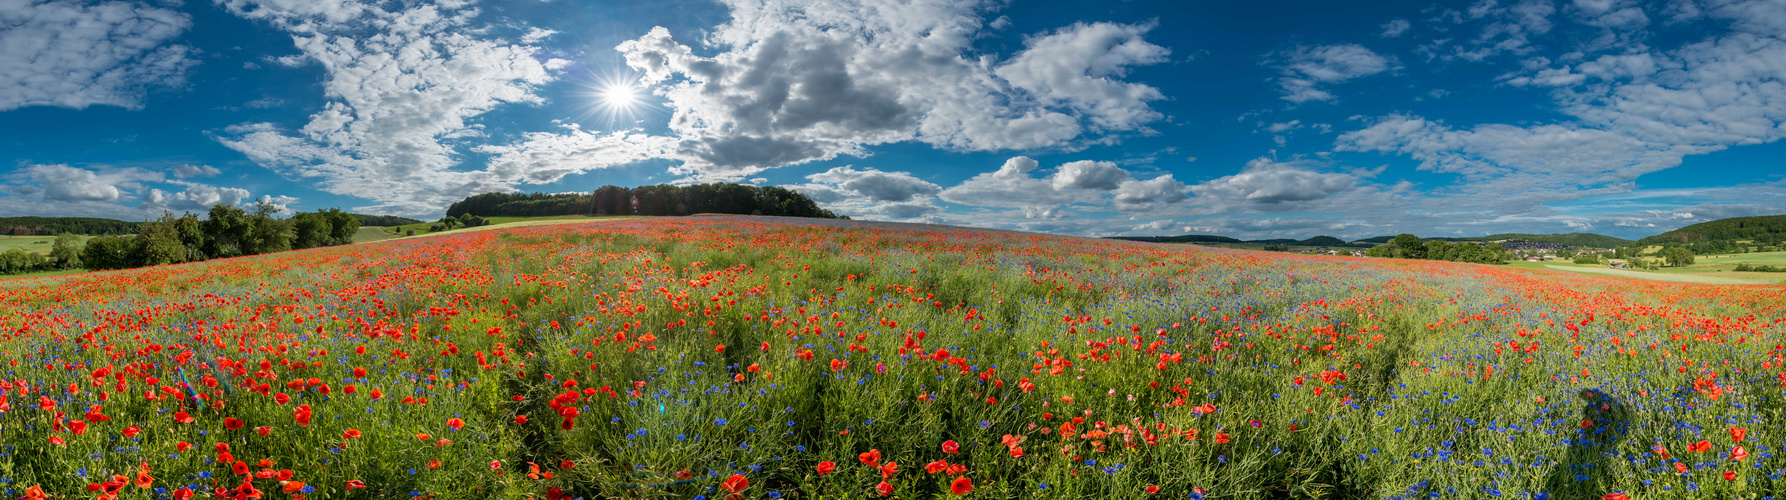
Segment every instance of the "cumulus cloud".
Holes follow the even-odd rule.
[[[1117,166],[1114,162],[1083,160],[1063,164],[1051,178],[1051,185],[1056,190],[1080,189],[1099,190],[1109,190],[1118,188],[1121,183],[1130,179],[1130,173]]]
[[[14,191],[23,194],[41,194],[41,200],[52,202],[108,202],[118,200],[127,192],[141,188],[143,181],[161,181],[163,176],[154,172],[133,168],[110,170],[91,170],[60,164],[41,165],[29,164],[12,175],[14,181],[21,186]]]
[[[1112,162],[1094,161],[1079,161],[1063,164],[1047,177],[1038,178],[1031,174],[1041,165],[1033,159],[1020,156],[1008,159],[998,170],[980,174],[941,192],[940,196],[949,202],[970,206],[1025,209],[1026,218],[1053,218],[1065,214],[1062,205],[1105,206],[1117,211],[1128,212],[1152,210],[1183,200],[1185,186],[1168,174],[1145,180],[1134,179],[1133,174]]]
[[[539,59],[537,47],[490,37],[472,22],[479,12],[458,1],[435,5],[391,6],[347,0],[311,2],[223,0],[219,3],[232,13],[290,32],[303,58],[321,65],[325,73],[324,90],[329,102],[296,131],[265,123],[233,125],[217,140],[262,165],[289,177],[315,179],[320,190],[377,201],[378,205],[356,208],[384,213],[427,215],[471,193],[514,190],[512,183],[560,177],[569,165],[553,155],[589,138],[573,134],[565,142],[527,136],[523,145],[540,145],[547,150],[532,156],[512,150],[490,149],[501,161],[485,171],[461,169],[454,140],[484,136],[482,128],[468,120],[506,104],[542,104],[536,88],[552,79]]]
[[[810,183],[790,187],[805,194],[821,204],[824,208],[856,218],[907,220],[938,213],[942,209],[934,204],[935,195],[941,191],[941,186],[913,177],[909,172],[888,172],[870,168],[860,170],[849,165],[806,176]]]
[[[906,172],[887,172],[871,169],[859,170],[847,166],[834,168],[824,172],[807,176],[809,180],[863,196],[877,202],[907,202],[915,197],[935,195],[941,191],[940,186],[914,177]]]
[[[196,63],[186,45],[168,43],[192,26],[190,16],[173,10],[126,2],[90,2],[26,0],[0,1],[0,64],[0,112],[26,106],[53,106],[81,109],[98,104],[140,110],[145,93],[151,88],[183,85],[187,70]]]
[[[1273,205],[1318,200],[1356,188],[1360,178],[1350,174],[1320,172],[1290,163],[1282,163],[1260,158],[1248,162],[1240,173],[1211,180],[1191,186],[1190,191],[1201,199],[1229,205]]]
[[[569,125],[567,133],[528,133],[523,140],[511,144],[477,146],[476,151],[492,155],[488,163],[486,182],[509,184],[529,183],[534,184],[554,182],[568,175],[623,165],[649,159],[670,157],[675,143],[668,138],[651,136],[633,131],[623,131],[605,134],[590,133]]]
[[[684,164],[677,172],[702,178],[734,179],[769,168],[846,155],[867,156],[866,146],[913,140],[952,150],[1076,148],[1090,142],[1111,141],[1123,133],[1148,133],[1144,125],[1161,117],[1148,103],[1163,97],[1155,88],[1122,80],[1131,67],[1164,62],[1168,51],[1141,38],[1152,26],[1082,22],[1025,38],[1025,48],[1004,61],[974,53],[973,40],[986,28],[981,13],[993,3],[775,2],[732,0],[732,21],[715,28],[705,39],[722,52],[703,57],[659,27],[616,48],[673,111],[669,126]]]
[[[1336,96],[1319,87],[1324,84],[1332,84],[1391,71],[1400,67],[1394,58],[1381,55],[1365,47],[1354,44],[1339,44],[1333,45],[1296,47],[1280,55],[1283,60],[1277,64],[1282,75],[1279,79],[1283,99],[1296,103],[1336,100]]]
[[[166,210],[176,212],[190,211],[195,212],[203,212],[218,204],[241,205],[246,201],[252,200],[251,193],[244,189],[229,187],[218,187],[192,183],[183,190],[171,193],[158,189],[150,189],[143,199],[141,208],[151,211]]]

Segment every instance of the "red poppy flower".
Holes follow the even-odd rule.
[[[1747,428],[1733,427],[1729,429],[1729,434],[1731,435],[1733,442],[1742,442],[1747,433]]]
[[[943,452],[950,454],[954,454],[958,453],[960,444],[955,441],[949,440],[942,443],[941,448]]]
[[[1709,451],[1711,444],[1708,440],[1703,440],[1689,445],[1689,452],[1702,452]]]
[[[875,489],[878,494],[883,497],[892,495],[895,490],[894,486],[884,480],[876,485]]]
[[[971,480],[965,476],[959,476],[950,485],[950,492],[955,495],[965,495],[973,491],[973,485]]]
[[[1734,481],[1736,478],[1736,473],[1733,471],[1725,471],[1723,474],[1723,478],[1727,481]]]
[[[1149,485],[1144,488],[1144,490],[1147,494],[1152,495],[1157,494],[1161,489],[1156,485]]]
[[[465,423],[462,419],[454,417],[456,418],[449,418],[447,421],[447,426],[453,430],[459,430],[465,426]]]
[[[243,427],[245,425],[244,421],[231,417],[230,418],[226,418],[224,422],[226,429],[233,430],[237,430]]]
[[[925,472],[933,474],[946,470],[949,464],[945,461],[941,460],[937,460],[924,465]]]
[[[829,461],[823,461],[816,465],[816,472],[821,476],[827,475],[833,472],[836,468],[836,463]]]
[[[1730,458],[1735,461],[1741,461],[1747,459],[1749,455],[1745,448],[1739,445],[1734,447],[1730,452]]]
[[[353,429],[350,429],[343,432],[343,439],[359,439],[362,435],[361,431]]]
[[[865,465],[872,467],[878,466],[880,458],[882,456],[878,449],[871,449],[870,451],[859,454],[859,461]]]
[[[293,417],[296,422],[301,426],[306,427],[310,424],[313,414],[310,405],[301,405],[294,410]]]
[[[745,477],[739,474],[734,474],[720,483],[721,489],[729,493],[738,493],[743,491],[749,487],[749,480]]]
[[[362,489],[367,487],[365,483],[362,480],[355,479],[351,480],[348,480],[345,485],[345,489],[349,490],[358,489]]]

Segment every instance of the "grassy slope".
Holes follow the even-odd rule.
[[[31,252],[48,255],[57,236],[53,235],[0,235],[0,253],[16,247]],[[83,242],[93,237],[91,236],[79,236]]]
[[[600,216],[578,215],[567,215],[563,216],[525,217],[490,217],[485,219],[490,223],[486,226],[472,229],[482,229],[490,227],[517,227],[512,225],[502,225],[524,222],[555,221],[564,221],[564,223],[584,222],[602,220],[624,220],[635,216]],[[404,234],[413,229],[417,235],[432,234],[427,230],[436,222],[423,222],[423,223],[389,227],[389,231],[396,234]],[[445,233],[464,230],[464,228],[459,228]]]

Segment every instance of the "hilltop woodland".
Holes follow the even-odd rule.
[[[522,217],[576,215],[616,215],[677,216],[707,213],[744,215],[760,215],[835,219],[841,217],[817,206],[816,202],[800,193],[780,187],[714,183],[682,186],[664,184],[631,188],[608,185],[589,193],[531,194],[489,193],[472,196],[451,205],[445,216],[455,219],[467,214],[483,217]]]
[[[289,218],[279,218],[277,208],[267,204],[256,205],[252,211],[234,205],[218,204],[210,209],[205,220],[190,212],[177,217],[168,211],[154,221],[135,223],[137,233],[128,236],[108,235],[95,237],[84,243],[72,233],[61,233],[48,256],[15,249],[0,254],[0,275],[72,269],[111,270],[224,258],[351,243],[361,223],[354,215],[335,209],[298,213]]]
[[[1416,236],[1404,233],[1396,236],[1388,242],[1374,247],[1366,251],[1366,255],[1372,257],[1435,260],[1477,263],[1502,264],[1511,258],[1511,253],[1497,243],[1453,242],[1437,239],[1423,240]]]
[[[112,219],[73,217],[45,217],[25,216],[23,217],[0,217],[0,235],[53,235],[65,233],[84,235],[114,235],[133,234],[137,231],[139,223]]]
[[[1774,251],[1785,249],[1786,245],[1786,215],[1728,218],[1695,224],[1638,240],[1638,246],[1682,246],[1697,254],[1725,254]]]

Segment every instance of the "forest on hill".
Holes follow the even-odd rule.
[[[632,188],[608,185],[587,193],[488,193],[471,196],[450,206],[445,214],[450,218],[468,214],[484,217],[520,217],[578,215],[619,215],[680,216],[706,213],[824,218],[840,218],[835,214],[819,207],[815,201],[801,193],[781,187],[722,183],[712,183],[681,186],[665,184]]]
[[[1641,245],[1683,245],[1698,253],[1732,253],[1751,247],[1779,247],[1786,242],[1786,215],[1727,218],[1694,224],[1638,240]]]

